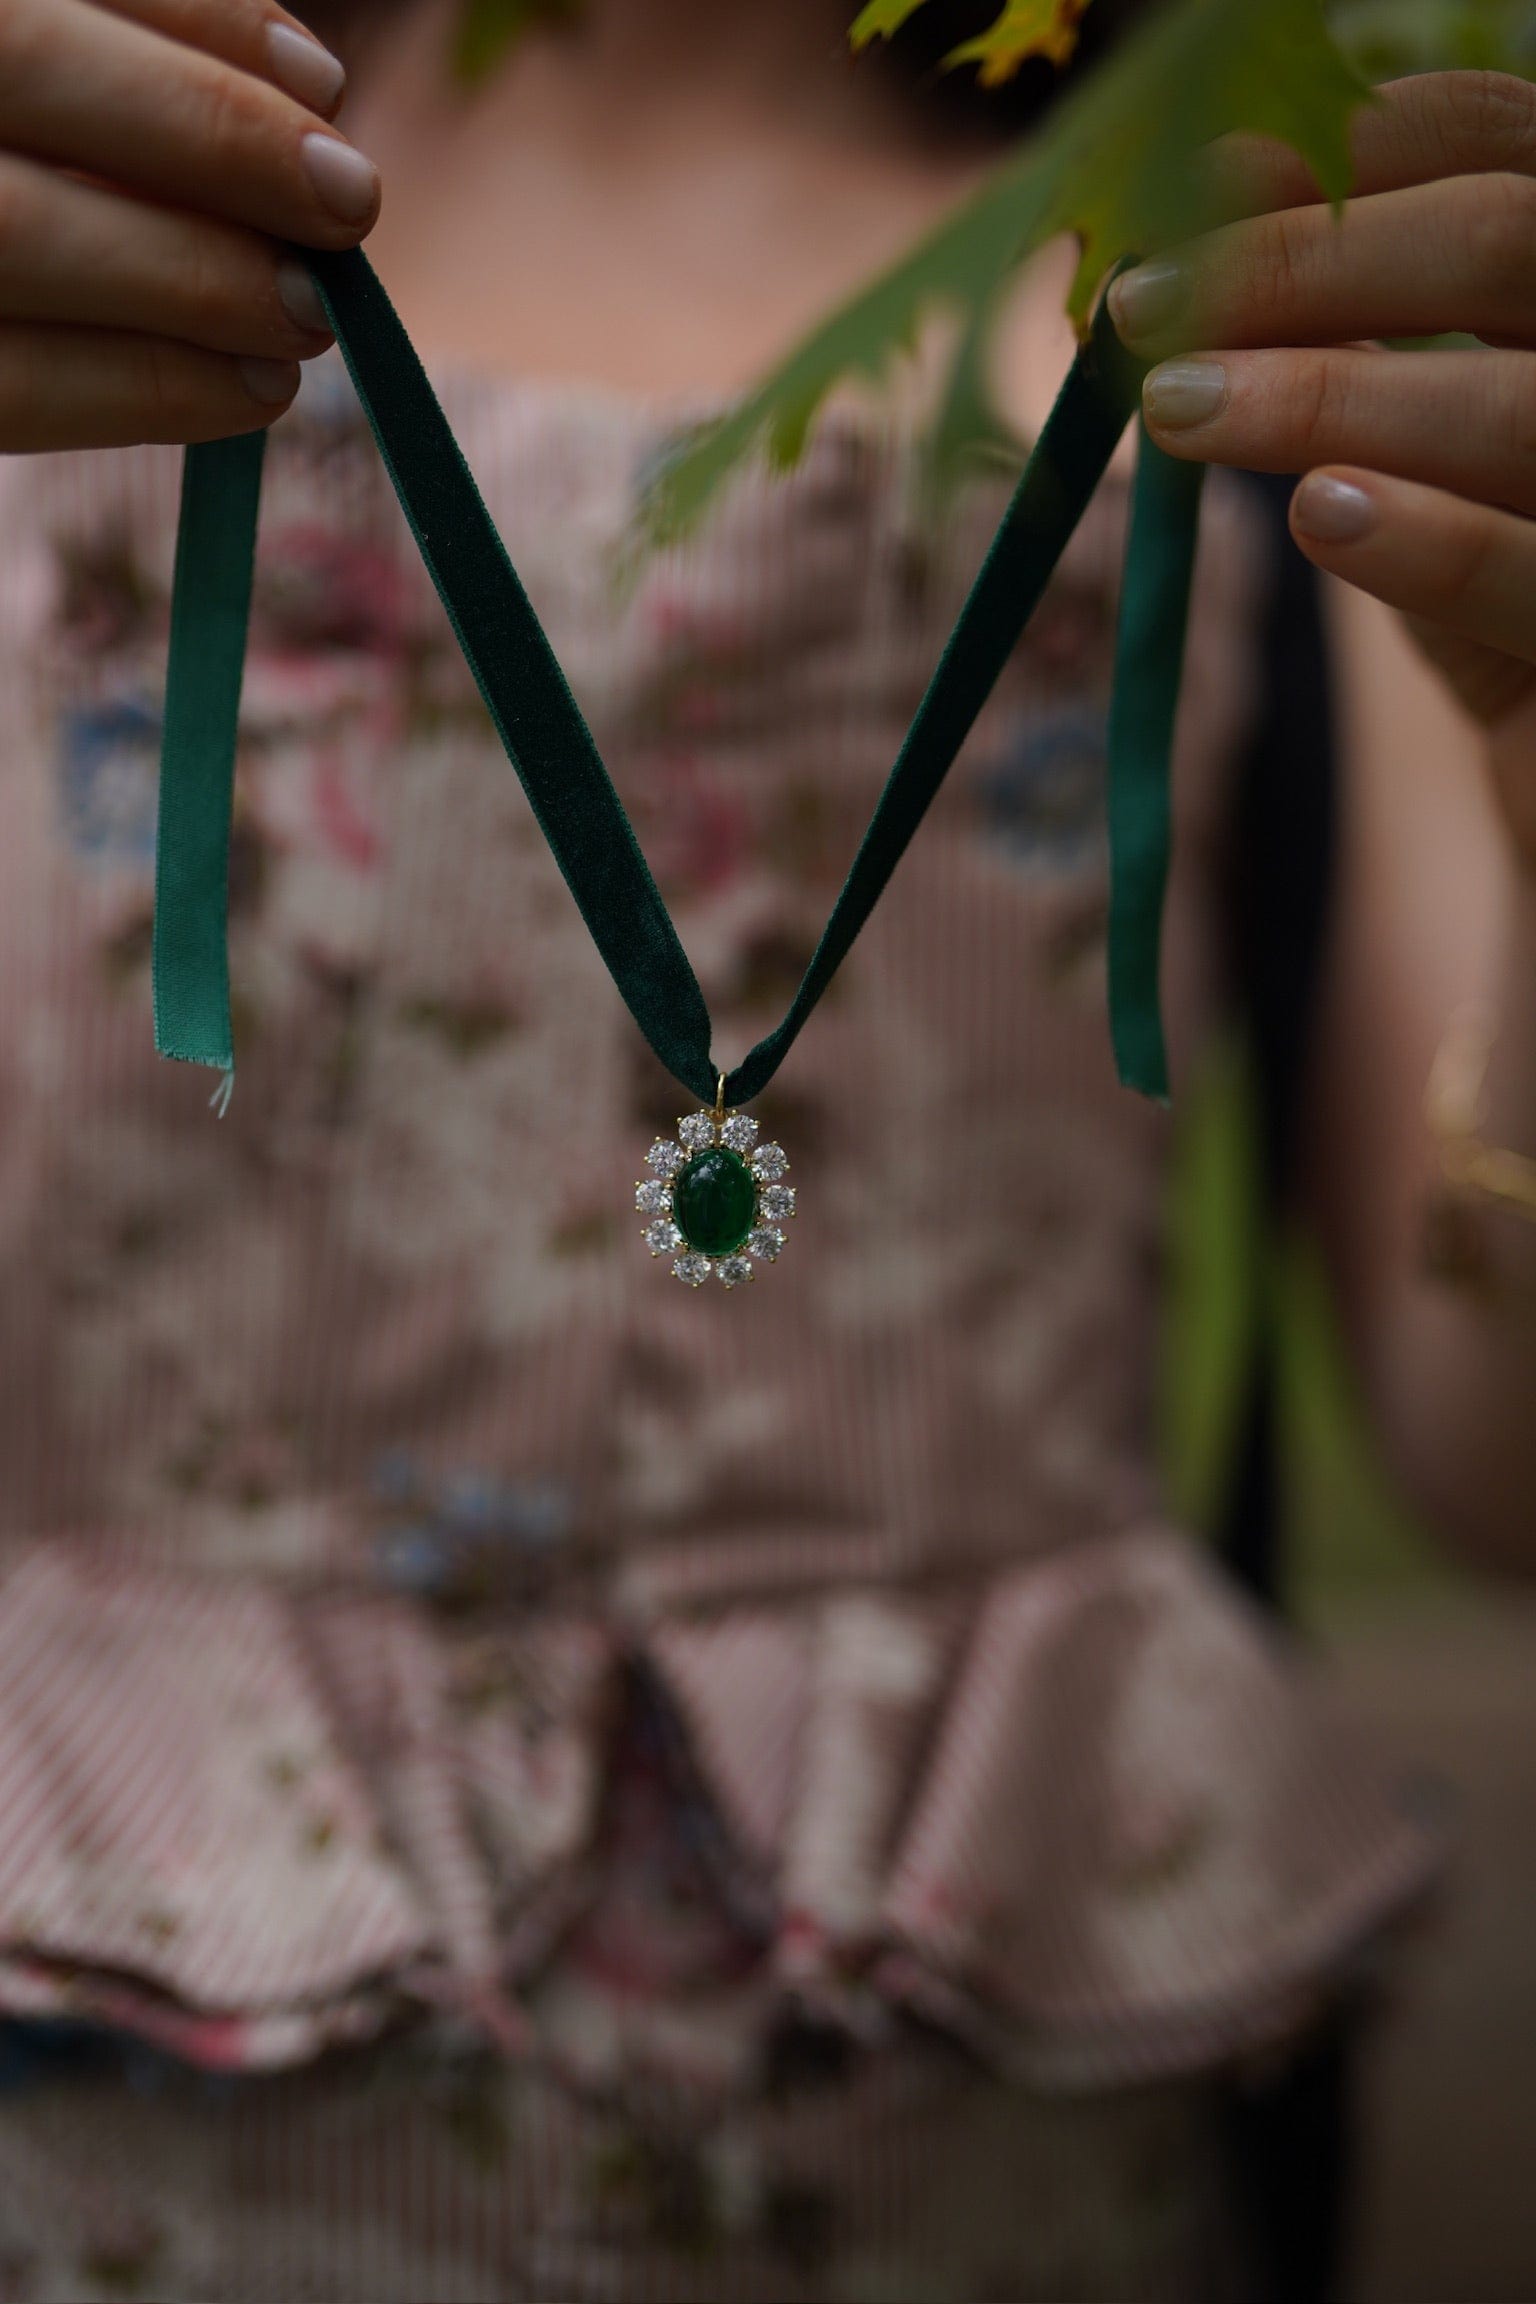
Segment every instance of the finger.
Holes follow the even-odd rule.
[[[1480,70],[1422,74],[1386,85],[1355,114],[1350,132],[1355,194],[1386,192],[1441,177],[1490,172],[1536,173],[1536,89],[1512,75]],[[1306,165],[1290,147],[1246,134],[1221,138],[1210,150],[1218,213],[1234,218],[1321,200],[1322,194]]]
[[[378,172],[334,129],[317,125],[314,114],[269,84],[83,0],[5,0],[0,9],[0,146],[130,187],[152,197],[309,245],[337,248],[355,244],[377,218]]]
[[[283,257],[272,242],[242,228],[130,201],[124,196],[0,152],[0,320],[70,322],[172,338],[217,351],[292,359],[313,357],[333,340],[310,275],[296,256]]]
[[[289,13],[265,0],[95,0],[96,5],[188,46],[198,48],[249,73],[272,81],[308,108],[327,118],[334,116],[346,87],[345,67]]]
[[[1471,503],[1448,492],[1354,467],[1332,466],[1307,474],[1292,498],[1291,527],[1298,546],[1317,564],[1403,612],[1536,663],[1536,525],[1514,514]]]
[[[1506,172],[1436,182],[1352,200],[1339,220],[1321,206],[1288,208],[1207,234],[1116,278],[1108,292],[1111,310],[1122,339],[1147,358],[1199,343],[1231,346],[1328,344],[1359,337],[1429,335],[1458,330],[1517,343],[1536,340],[1536,178]]]
[[[1536,360],[1529,355],[1485,350],[1395,353],[1366,348],[1224,352],[1171,360],[1151,369],[1143,385],[1143,406],[1152,436],[1171,455],[1265,471],[1299,474],[1323,463],[1352,462],[1523,512],[1536,513]]]
[[[0,324],[0,454],[207,440],[259,429],[275,421],[297,392],[301,372],[295,363],[238,360],[154,337],[92,329],[39,327]]]

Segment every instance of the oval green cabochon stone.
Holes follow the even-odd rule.
[[[756,1183],[744,1160],[726,1147],[716,1146],[701,1151],[686,1163],[674,1182],[672,1197],[673,1217],[689,1246],[707,1256],[722,1256],[739,1247],[754,1224],[756,1209]]]

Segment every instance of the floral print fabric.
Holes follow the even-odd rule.
[[[757,1116],[790,1151],[802,1204],[785,1260],[747,1290],[690,1295],[645,1256],[632,1191],[645,1145],[687,1108],[622,1011],[491,734],[334,358],[273,438],[245,697],[231,879],[239,1089],[223,1123],[203,1111],[209,1079],[152,1059],[147,975],[156,761],[178,462],[162,452],[15,464],[0,472],[5,841],[0,846],[0,1512],[0,1819],[28,1819],[0,1872],[0,2006],[106,2029],[170,2057],[152,2115],[123,2129],[121,2077],[68,2083],[111,2145],[84,2196],[44,2141],[61,2100],[50,2076],[0,2104],[1,2229],[23,2294],[95,2291],[61,2235],[95,2229],[163,2293],[240,2294],[722,2294],[1176,2294],[1212,2229],[1200,2076],[1295,2029],[1339,1965],[1422,1879],[1427,1848],[1370,1761],[1331,1732],[1326,1696],[1158,1516],[1147,1429],[1163,1120],[1115,1088],[1103,1024],[1103,740],[1123,486],[1107,484],[928,824]],[[448,410],[603,748],[733,1057],[783,1012],[997,509],[979,498],[937,528],[921,514],[899,433],[833,412],[789,481],[745,480],[698,543],[613,581],[658,423],[601,396],[458,384]],[[1215,781],[1244,711],[1248,577],[1238,509],[1213,490],[1181,739],[1186,777]],[[463,2068],[482,2171],[447,2175],[386,2266],[361,2237],[401,2171],[436,2165],[422,2073]],[[1012,2214],[1026,2140],[1044,2169],[1071,2133],[1103,2214]],[[295,2130],[346,2136],[345,2176],[252,2140],[281,2110]],[[547,2142],[544,2193],[509,2206],[512,2104]],[[947,2177],[873,2196],[877,2169],[938,2163],[940,2133],[959,2153]],[[205,2121],[187,2065],[254,2090]],[[831,2064],[826,2086],[780,2087],[786,2041]],[[1077,2125],[1039,2091],[1091,2091]]]

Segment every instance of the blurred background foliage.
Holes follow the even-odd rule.
[[[1187,1524],[1213,1532],[1227,1492],[1249,1370],[1261,1325],[1269,1329],[1276,1371],[1286,1588],[1301,1621],[1312,1630],[1345,1629],[1354,1618],[1392,1606],[1444,1605],[1460,1581],[1447,1558],[1395,1497],[1382,1470],[1343,1344],[1326,1274],[1316,1247],[1299,1226],[1270,1237],[1262,1214],[1252,1086],[1242,1051],[1231,1041],[1215,1046],[1201,1074],[1179,1098],[1176,1154],[1170,1168],[1166,1234],[1168,1265],[1158,1399],[1160,1453],[1172,1505]]]
[[[1439,65],[1477,63],[1536,69],[1536,0],[1235,0],[976,0],[866,0],[847,25],[850,51],[905,43],[937,24],[941,37],[905,57],[935,85],[973,74],[994,96],[998,121],[1022,129],[982,188],[812,329],[732,409],[685,440],[658,467],[641,513],[641,541],[671,542],[696,521],[736,466],[764,445],[777,463],[792,463],[826,394],[851,379],[880,385],[937,317],[947,321],[947,388],[939,391],[928,439],[931,473],[947,483],[979,458],[1016,454],[990,403],[987,354],[994,325],[1021,263],[1050,239],[1075,236],[1081,256],[1067,302],[1082,329],[1100,284],[1118,262],[1188,234],[1210,219],[1209,187],[1196,155],[1222,134],[1241,129],[1279,138],[1298,150],[1327,196],[1339,201],[1348,189],[1348,127],[1373,78]],[[583,0],[462,0],[458,67],[472,81],[490,71],[532,21],[580,17]],[[717,0],[721,8],[771,5],[773,0]]]
[[[1452,67],[1500,68],[1528,75],[1536,74],[1536,7],[1531,0],[1334,0],[1328,16],[1339,43],[1366,77],[1379,79],[1407,72]],[[473,82],[491,70],[520,33],[539,17],[577,15],[581,0],[462,0],[455,58],[462,76]],[[1000,78],[995,60],[1010,53],[1017,29],[1032,33],[1036,20],[1044,18],[1056,61],[1065,61],[1072,48],[1060,39],[1060,26],[1080,17],[1090,0],[1063,9],[1047,0],[1006,0],[1002,12],[960,45],[959,62],[976,64],[981,79]],[[914,14],[923,0],[876,0],[853,20],[883,30],[882,17],[894,28]],[[720,0],[722,8],[739,0]]]
[[[1212,219],[1212,183],[1197,156],[1220,135],[1240,129],[1282,140],[1300,154],[1325,194],[1339,202],[1349,190],[1349,124],[1369,89],[1331,38],[1318,0],[1168,0],[1130,13],[1125,34],[1088,70],[1074,71],[1060,96],[977,189],[902,255],[817,324],[725,415],[696,429],[656,471],[641,509],[640,528],[651,542],[672,542],[694,524],[730,474],[761,445],[780,465],[795,460],[824,397],[851,379],[879,386],[921,341],[945,354],[926,445],[930,477],[950,485],[980,458],[1019,457],[1020,443],[1007,440],[989,391],[989,343],[1023,261],[1048,242],[1070,234],[1080,250],[1067,310],[1083,331],[1102,280],[1119,262],[1184,237]],[[941,51],[941,58],[1006,59],[1005,83],[1021,71],[1031,49],[1054,56],[1077,35],[1078,0],[1011,0],[977,37]],[[850,34],[863,45],[898,37],[931,0],[869,0]]]
[[[1335,35],[1365,77],[1378,81],[1414,72],[1452,68],[1502,69],[1529,77],[1536,76],[1536,4],[1531,0],[1336,0],[1329,12]]]

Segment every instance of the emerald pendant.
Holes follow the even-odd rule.
[[[714,1275],[728,1290],[754,1278],[756,1264],[775,1262],[784,1244],[783,1220],[796,1214],[796,1190],[782,1182],[789,1163],[778,1143],[758,1143],[758,1122],[738,1112],[727,1113],[719,1097],[714,1111],[699,1109],[680,1118],[676,1139],[658,1138],[645,1156],[649,1176],[636,1186],[636,1209],[648,1219],[642,1234],[653,1256],[673,1254],[673,1274],[693,1288]]]
[[[718,1144],[696,1154],[678,1174],[672,1192],[673,1218],[690,1248],[710,1256],[723,1256],[741,1247],[753,1226],[756,1213],[756,1186],[748,1166],[739,1154]]]

